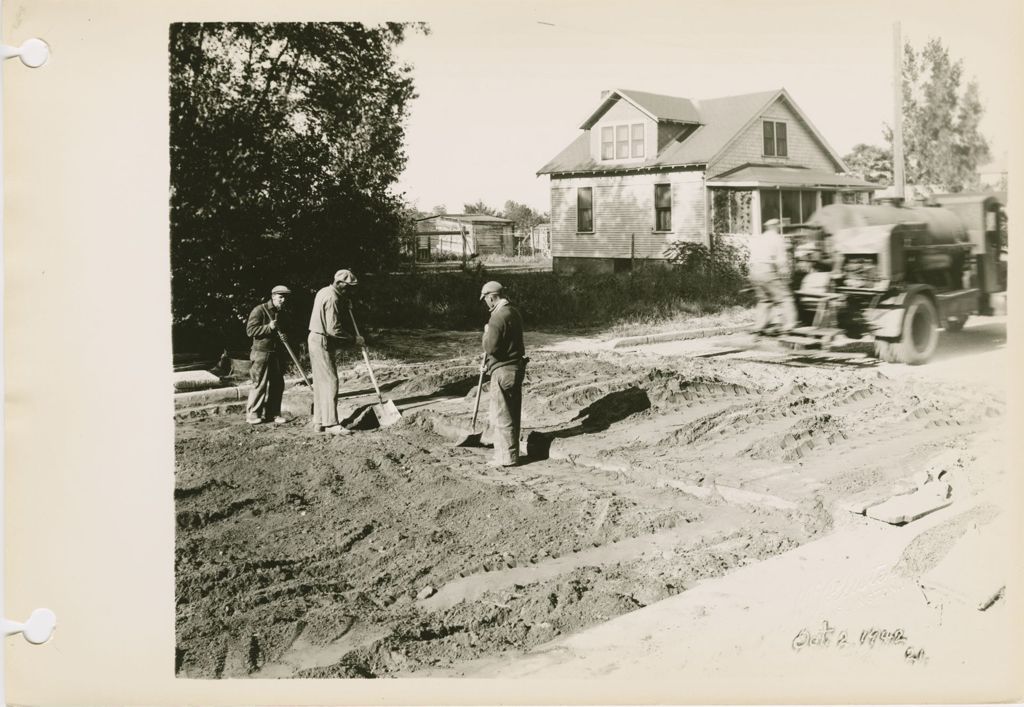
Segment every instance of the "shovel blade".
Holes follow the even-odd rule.
[[[374,405],[373,408],[375,414],[381,427],[387,427],[398,423],[401,419],[401,414],[393,402],[389,400],[382,404]]]
[[[462,436],[453,446],[458,447],[478,447],[483,446],[481,440],[482,432],[478,432],[476,433],[469,433]]]

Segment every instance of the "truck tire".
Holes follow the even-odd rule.
[[[956,317],[947,319],[945,323],[945,331],[953,333],[962,331],[968,318],[968,315],[959,315]]]
[[[924,363],[933,355],[938,343],[938,316],[935,306],[929,298],[919,293],[910,297],[905,310],[902,333],[898,340],[877,340],[875,348],[879,358],[886,362],[919,365]]]

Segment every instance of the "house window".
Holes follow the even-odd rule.
[[[766,221],[772,218],[787,219],[792,224],[803,223],[810,219],[816,208],[816,191],[780,190],[761,190],[761,200],[762,222]]]
[[[601,127],[601,160],[640,158],[645,157],[645,128],[643,123],[635,123],[606,126]]]
[[[614,141],[614,128],[610,126],[604,126],[601,131],[601,159],[606,160],[613,159],[615,146]]]
[[[672,201],[671,184],[657,184],[655,187],[655,231],[671,231],[672,227],[671,223]]]
[[[630,129],[628,125],[618,125],[616,128],[616,159],[629,158],[629,143]]]
[[[785,122],[771,121],[763,121],[763,154],[766,156],[773,156],[784,157],[788,156],[787,126]]]
[[[577,189],[577,232],[593,232],[593,204],[592,187],[582,187]]]
[[[631,125],[631,156],[634,158],[640,158],[644,157],[644,125],[639,123]]]

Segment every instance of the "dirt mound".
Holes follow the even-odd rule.
[[[445,395],[465,395],[478,382],[479,368],[472,366],[444,367],[438,371],[416,375],[406,380],[389,391],[389,395],[394,398],[418,396]]]

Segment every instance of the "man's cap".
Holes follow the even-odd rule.
[[[282,285],[277,285],[272,290],[272,294],[292,294],[291,290],[286,286]]]
[[[777,226],[781,223],[779,219],[773,219],[775,218],[765,221],[763,225],[766,227]]]
[[[350,270],[342,269],[336,272],[334,276],[334,282],[349,285],[356,285],[358,281],[355,275]]]
[[[502,285],[496,281],[489,281],[483,285],[480,295],[481,301],[485,295],[492,294],[501,294],[503,290]]]

